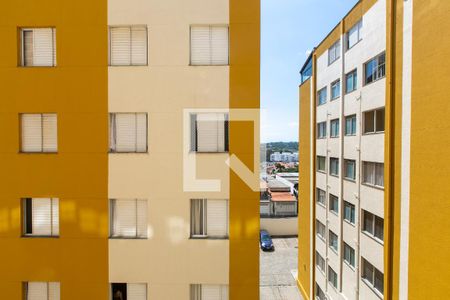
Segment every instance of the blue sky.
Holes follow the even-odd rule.
[[[353,6],[358,0],[261,0],[261,81],[261,108],[264,109],[261,116],[261,142],[288,141],[298,141],[298,86],[300,82],[299,71],[307,57],[307,52],[319,43]]]

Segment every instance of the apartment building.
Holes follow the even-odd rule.
[[[352,9],[314,50],[301,69],[300,102],[299,243],[298,285],[305,299],[439,299],[450,293],[448,284],[442,279],[450,275],[443,263],[450,241],[446,236],[448,204],[445,195],[449,191],[445,181],[450,171],[449,167],[440,165],[441,157],[449,154],[449,148],[442,133],[449,126],[438,120],[449,112],[449,105],[441,99],[448,81],[450,43],[441,35],[450,32],[450,5],[444,1],[434,2],[410,0],[361,0]],[[438,164],[440,177],[434,174]]]
[[[172,300],[259,299],[259,193],[246,184],[237,173],[229,170],[226,160],[234,155],[258,175],[254,147],[260,140],[253,134],[258,122],[233,121],[233,109],[259,109],[259,0],[182,1],[174,0],[128,1],[48,0],[38,2],[26,0],[21,2],[5,1],[1,6],[3,13],[0,30],[3,42],[0,51],[1,104],[0,111],[0,137],[2,141],[0,191],[0,261],[5,271],[0,276],[1,298],[30,300],[85,299]],[[193,171],[185,165],[186,160],[194,161],[193,176],[201,180],[220,180],[219,189],[203,189],[186,185],[186,175]]]

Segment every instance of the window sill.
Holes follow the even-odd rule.
[[[352,137],[356,136],[356,133],[352,134],[347,134],[343,135],[346,137]]]
[[[319,205],[319,206],[324,208],[325,210],[326,208],[325,204],[321,203],[316,201],[316,204]]]
[[[327,137],[317,137],[318,140],[326,140]]]
[[[367,183],[362,182],[361,185],[365,186],[379,190],[380,190],[384,191],[384,187],[380,186],[374,185]]]
[[[384,299],[384,295],[379,292],[367,279],[363,278],[361,278],[361,280],[368,288],[372,290],[377,297],[381,299]]]
[[[351,264],[344,259],[343,262],[344,260],[344,262],[351,270],[355,272],[356,271],[355,267],[351,265]]]
[[[57,239],[61,236],[57,235],[28,235],[26,234],[21,236],[23,238],[44,238]]]
[[[45,152],[41,151],[37,152],[33,152],[29,151],[30,152],[20,151],[19,154],[58,154],[57,150],[56,152]]]
[[[109,239],[116,240],[146,240],[149,238],[147,237],[134,237],[118,236],[110,236]]]
[[[339,96],[336,97],[331,99],[330,98],[330,102],[332,102],[337,100],[341,97]]]
[[[382,246],[384,246],[384,241],[381,240],[370,233],[366,231],[362,230],[362,233],[366,236],[370,238]]]
[[[350,221],[346,219],[343,219],[344,222],[353,227],[355,227],[355,223],[353,223]]]
[[[361,135],[363,136],[367,136],[380,134],[384,134],[386,132],[384,131],[376,131],[374,132],[366,132]]]
[[[229,62],[228,64],[194,64],[190,63],[189,66],[192,67],[225,67],[230,66]]]
[[[228,235],[227,237],[220,237],[204,236],[192,236],[188,239],[195,240],[227,240],[229,239]]]
[[[326,275],[325,271],[320,268],[320,267],[316,265],[316,269],[322,274],[324,275],[322,276],[326,276]]]
[[[338,255],[338,250],[333,248],[330,246],[328,246],[331,251],[337,255]]]
[[[385,74],[384,76],[372,81],[368,83],[364,82],[363,88],[364,87],[365,87],[381,80],[385,78],[386,76]]]
[[[335,139],[339,138],[339,136],[330,136],[330,139]]]
[[[322,174],[326,174],[325,175],[327,174],[326,171],[320,170],[315,171]]]
[[[334,210],[329,210],[331,214],[336,215],[334,216],[339,217],[338,212],[332,211]]]
[[[108,154],[146,154],[150,153],[148,151],[142,152],[138,152],[134,151],[133,153],[133,151],[129,152],[125,152],[124,150],[124,152],[114,151],[109,151]]]
[[[343,179],[349,182],[356,183],[356,180],[352,178],[344,177]]]
[[[346,91],[345,94],[346,95],[348,95],[356,91],[357,91],[357,87],[356,89],[350,91]]]
[[[339,174],[328,174],[331,176],[337,178],[339,178]]]
[[[108,67],[147,67],[150,65],[146,64],[140,64],[132,65],[134,64],[126,65],[113,65],[109,64]]]
[[[188,153],[195,154],[227,154],[230,152],[228,151],[215,151],[217,152],[209,151],[192,151],[192,150]]]
[[[58,67],[56,65],[54,66],[25,66],[19,65],[18,68],[26,69],[39,68],[54,68]]]
[[[316,233],[316,237],[323,241],[325,243],[326,243],[326,239],[323,237],[317,234]]]

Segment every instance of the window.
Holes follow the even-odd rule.
[[[337,288],[337,281],[338,281],[337,277],[337,273],[329,266],[328,267],[328,279],[329,283],[331,283],[334,288]]]
[[[329,247],[334,250],[337,251],[338,251],[338,237],[335,233],[330,230],[329,231]]]
[[[56,237],[59,236],[59,199],[55,198],[26,198],[22,200],[23,229],[23,234],[26,236],[52,236]]]
[[[362,270],[362,277],[363,279],[368,285],[376,290],[383,295],[384,291],[384,274],[381,272],[371,264],[365,259],[363,257],[361,258],[363,267]]]
[[[191,65],[229,65],[229,39],[228,26],[216,26],[204,25],[202,26],[191,26],[191,34],[190,41],[191,45],[190,62]]]
[[[319,139],[326,138],[327,132],[327,123],[325,122],[321,122],[317,124],[317,138]]]
[[[325,193],[325,191],[318,188],[317,189],[317,203],[319,203],[325,206],[326,191]]]
[[[330,137],[334,138],[335,137],[339,137],[339,119],[335,119],[330,121]]]
[[[134,153],[143,153],[147,152],[147,113],[111,113],[110,116],[110,152],[114,153],[118,153],[122,152],[127,153],[133,152]]]
[[[198,152],[228,152],[228,114],[222,113],[200,113],[198,114],[191,114],[191,151]]]
[[[318,106],[321,105],[325,104],[327,100],[327,87],[325,87],[319,90],[317,95],[318,99]]]
[[[385,118],[385,110],[386,109],[382,108],[380,109],[369,111],[367,111],[363,113],[364,121],[364,128],[363,132],[364,134],[373,133],[384,132]]]
[[[147,284],[143,283],[111,283],[111,299],[114,300],[118,299],[122,300],[147,300]]]
[[[319,171],[326,172],[326,161],[324,156],[317,156],[317,170]]]
[[[339,198],[337,196],[330,194],[329,195],[329,210],[337,214],[339,213]]]
[[[316,251],[316,265],[324,274],[326,270],[325,267],[325,261],[323,257]]]
[[[378,80],[384,77],[385,77],[385,53],[382,53],[364,64],[364,68],[365,76],[364,80],[365,84],[368,84]]]
[[[228,289],[228,285],[215,285],[195,284],[190,284],[190,300],[229,300]]]
[[[328,50],[328,65],[332,64],[335,61],[340,58],[340,40],[337,40]]]
[[[138,66],[147,65],[147,26],[114,26],[109,28],[109,37],[110,41],[109,50],[109,64],[112,66]]]
[[[355,267],[355,250],[351,247],[348,244],[344,243],[344,261],[348,263],[350,266]]]
[[[110,199],[110,211],[111,237],[116,238],[147,238],[147,200],[135,199]]]
[[[363,210],[363,231],[368,234],[380,240],[381,241],[383,241],[384,235],[384,220],[381,218],[367,211]]]
[[[355,160],[349,160],[345,159],[344,162],[344,176],[346,179],[355,180],[355,174],[356,164]]]
[[[356,69],[346,74],[346,93],[349,93],[357,89],[357,71]]]
[[[57,114],[20,114],[21,124],[21,152],[26,152],[37,153],[41,152],[46,153],[53,153],[57,152]]]
[[[325,294],[318,284],[316,282],[316,299],[321,300],[326,300],[326,298]]]
[[[23,284],[25,300],[60,300],[60,282],[26,282]]]
[[[356,115],[353,115],[345,117],[345,135],[347,136],[356,135]]]
[[[346,201],[344,201],[344,220],[346,220],[352,224],[355,224],[355,205],[352,204]]]
[[[331,100],[338,99],[336,98],[340,97],[340,78],[332,83],[331,84]]]
[[[332,158],[331,156],[330,161],[330,175],[337,176],[339,176],[339,159],[337,158]]]
[[[362,175],[363,183],[369,185],[380,187],[384,187],[384,164],[382,163],[368,162],[363,161]]]
[[[324,240],[326,239],[325,232],[326,228],[325,230],[325,225],[319,221],[317,219],[316,222],[316,232],[317,236]]]
[[[56,28],[27,28],[25,29],[21,29],[21,60],[20,65],[25,67],[38,66],[48,66],[52,67],[56,66]]]
[[[196,199],[191,199],[191,237],[212,238],[228,238],[228,200]]]
[[[346,37],[346,48],[347,50],[351,48],[356,44],[362,39],[361,33],[362,25],[362,20],[361,20],[357,23],[347,32]]]

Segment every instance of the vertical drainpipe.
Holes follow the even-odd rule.
[[[310,236],[310,299],[314,299],[315,291],[315,247],[316,249],[315,240],[315,234],[316,230],[315,225],[316,224],[315,219],[315,199],[316,195],[315,191],[316,181],[316,121],[316,109],[317,105],[316,100],[316,77],[317,73],[316,56],[315,49],[312,58],[312,69],[310,103],[310,122],[311,126],[310,135],[310,159],[311,163],[310,170],[310,229],[311,227]]]
[[[345,69],[345,53],[344,49],[345,45],[344,43],[345,29],[345,20],[342,20],[340,24],[341,33],[340,36],[340,41],[341,45],[340,49],[341,63],[341,78],[339,118],[339,203],[339,244],[338,248],[339,266],[339,292],[342,293],[343,258],[343,211],[344,213],[343,204],[343,192],[344,150],[344,126],[345,122],[344,113],[344,103],[343,84]]]
[[[356,290],[355,288],[356,299],[359,299],[360,280],[361,275],[360,270],[361,260],[360,251],[361,229],[362,220],[361,213],[361,202],[360,198],[361,192],[361,180],[362,168],[361,151],[362,129],[362,94],[361,91],[359,97],[357,98],[359,110],[358,117],[357,135],[358,139],[357,154],[358,175],[356,179],[357,181],[357,192],[355,196],[357,204],[357,212],[358,220],[356,225],[357,235],[355,259],[356,268],[355,266],[356,280]]]

